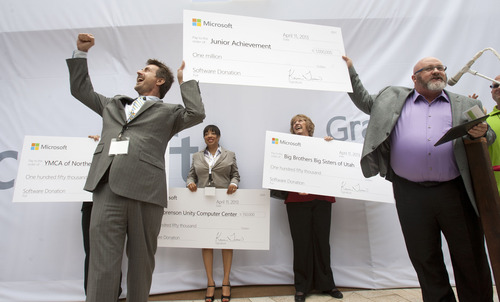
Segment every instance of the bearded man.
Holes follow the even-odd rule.
[[[424,301],[456,301],[443,258],[441,238],[444,234],[450,252],[459,301],[493,301],[492,281],[484,243],[484,236],[478,216],[464,144],[463,137],[437,146],[433,145],[452,127],[466,122],[465,111],[477,105],[482,108],[480,101],[444,90],[447,81],[446,68],[438,58],[426,57],[416,63],[411,77],[415,88],[389,86],[383,89],[376,95],[370,95],[362,84],[350,58],[343,56],[348,67],[353,89],[349,96],[359,109],[370,116],[361,158],[361,166],[365,178],[379,174],[392,182],[397,211],[408,253],[419,280]],[[481,123],[470,129],[467,136],[471,139],[486,137],[488,144],[492,144],[496,136],[486,123]]]

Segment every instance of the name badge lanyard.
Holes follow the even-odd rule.
[[[206,186],[210,187],[214,187],[213,179],[212,174],[212,169],[215,163],[215,157],[211,157],[213,158],[210,158],[210,162],[208,164],[209,168],[209,172],[208,185]]]

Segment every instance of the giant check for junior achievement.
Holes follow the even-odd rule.
[[[268,131],[266,135],[263,176],[263,187],[273,189],[347,198],[383,202],[394,202],[391,183],[378,176],[366,179],[362,174],[359,162],[362,149],[362,144],[334,140],[327,142],[323,138],[319,138]]]
[[[335,91],[353,92],[347,68],[341,56],[345,54],[341,28],[302,23],[195,11],[185,10],[183,25],[183,56],[186,62],[184,77],[208,83],[228,84]]]
[[[216,189],[215,195],[205,195],[205,190],[199,188],[195,193],[186,188],[170,188],[168,206],[164,212],[161,230],[158,239],[158,245],[165,247],[202,248],[265,250],[269,250],[270,219],[269,190],[255,189],[239,189],[234,193],[229,195],[226,193],[227,189]]]

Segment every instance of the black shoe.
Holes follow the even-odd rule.
[[[296,292],[295,297],[295,302],[305,302],[306,295],[304,293],[300,292]]]
[[[206,294],[205,298],[205,302],[213,302],[214,300],[214,294],[211,296],[207,296]],[[207,289],[210,288],[214,288],[214,293],[215,291],[215,285],[209,285],[208,284]]]
[[[230,284],[224,285],[223,283],[222,287],[229,287],[230,293],[228,296],[223,295],[221,290],[221,302],[229,302],[231,299],[231,286]]]
[[[326,294],[327,294],[334,298],[341,299],[343,298],[343,293],[342,295],[341,291],[336,288],[326,291],[322,292]]]

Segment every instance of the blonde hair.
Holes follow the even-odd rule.
[[[294,134],[294,131],[293,126],[297,119],[303,119],[306,123],[306,128],[308,132],[309,136],[313,136],[315,126],[311,119],[307,116],[303,114],[297,114],[291,119],[290,124],[290,133]]]

